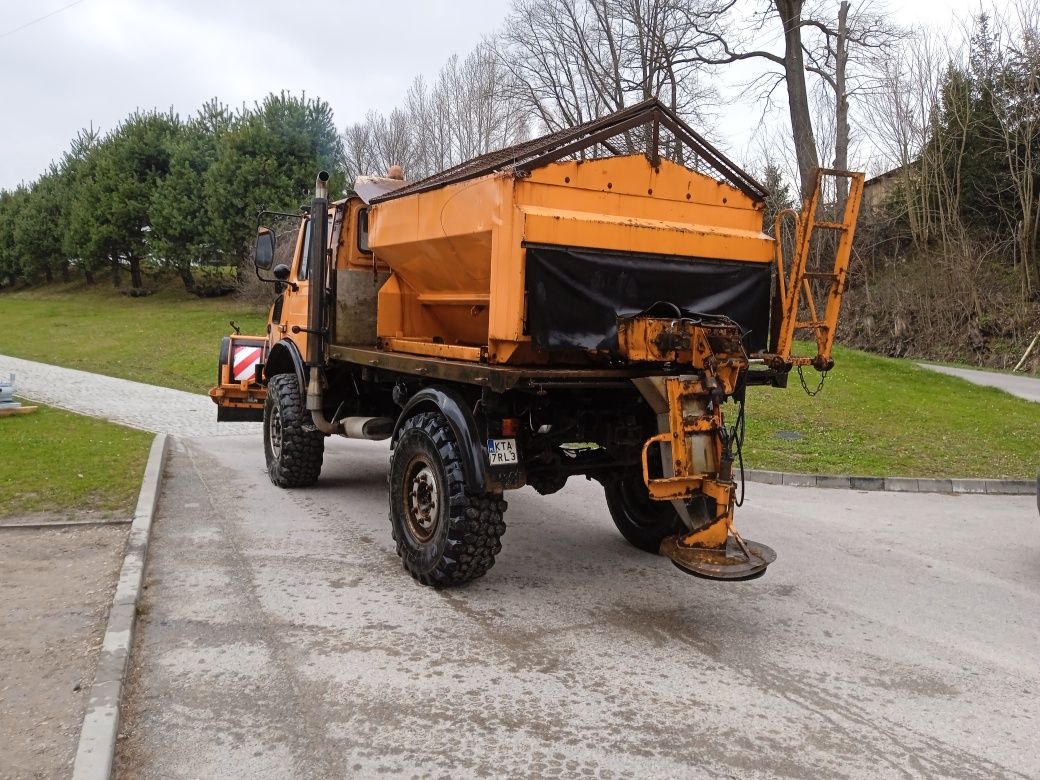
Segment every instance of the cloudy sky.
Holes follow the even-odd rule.
[[[396,0],[332,2],[323,4],[320,18],[303,18],[302,4],[261,0],[0,0],[0,189],[31,181],[65,150],[78,129],[91,124],[107,131],[136,108],[171,108],[187,116],[214,95],[232,106],[251,102],[274,90],[302,91],[322,97],[332,105],[340,128],[372,109],[388,110],[400,101],[415,74],[433,76],[451,53],[464,54],[501,24],[511,0]],[[979,7],[978,0],[891,0],[894,19],[902,24],[933,23]],[[737,139],[728,145],[739,159],[746,144]]]

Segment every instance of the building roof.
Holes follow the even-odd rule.
[[[891,169],[866,180],[864,183],[864,188],[879,184],[904,172],[904,169],[909,166],[898,166],[898,167]]]

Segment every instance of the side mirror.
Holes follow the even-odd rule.
[[[275,244],[275,234],[269,228],[261,227],[259,229],[255,247],[254,259],[254,263],[257,268],[261,270],[269,270],[274,262]]]
[[[276,280],[283,282],[287,281],[290,275],[290,267],[284,264],[278,264],[272,269],[272,273]]]

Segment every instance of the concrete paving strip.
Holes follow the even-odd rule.
[[[132,643],[137,604],[143,580],[154,513],[157,505],[168,447],[168,436],[159,433],[153,441],[127,543],[122,567],[113,600],[88,702],[73,769],[72,780],[108,780],[111,774],[119,724],[119,710],[123,689],[123,682]]]
[[[922,368],[960,378],[977,385],[994,387],[1025,400],[1040,403],[1040,377],[1006,373],[993,372],[923,363],[918,363]]]
[[[19,396],[77,413],[97,417],[138,429],[183,437],[240,435],[250,433],[257,434],[262,430],[259,423],[217,423],[215,406],[210,398],[204,395],[167,388],[0,355],[0,376],[16,374],[16,391]]]

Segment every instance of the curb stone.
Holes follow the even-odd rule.
[[[894,492],[921,492],[919,479],[915,478],[889,477],[884,480],[886,490]]]
[[[855,490],[876,491],[881,491],[885,490],[885,483],[884,478],[878,477],[850,477],[851,489]]]
[[[817,476],[813,475],[794,473],[788,473],[784,472],[781,476],[783,485],[787,486],[810,487],[816,487]]]
[[[72,780],[108,780],[111,774],[119,723],[119,708],[123,693],[123,684],[133,638],[137,604],[143,580],[152,522],[158,499],[169,440],[167,434],[158,434],[152,443],[115,593],[113,599],[91,689],[72,772]]]
[[[816,487],[824,488],[851,489],[852,478],[848,476],[834,475],[816,475]]]
[[[986,480],[982,479],[952,479],[952,488],[954,493],[965,493],[982,494],[986,493]]]
[[[795,473],[749,469],[744,472],[747,481],[763,484],[808,487],[894,492],[964,494],[1013,495],[1036,495],[1040,486],[1040,480],[956,479],[944,478],[874,477]]]

